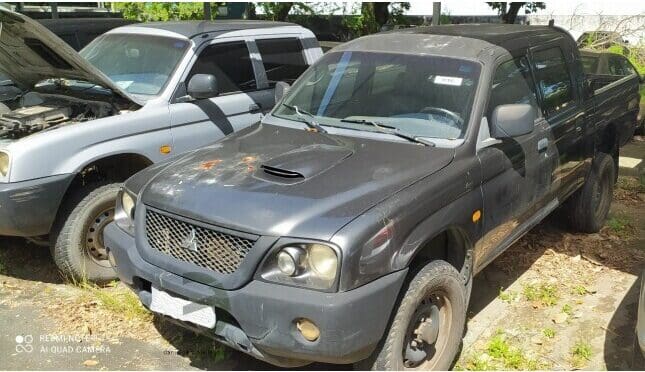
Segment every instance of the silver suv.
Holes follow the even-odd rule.
[[[299,26],[285,23],[252,21],[176,22],[136,24],[113,29],[88,45],[79,54],[41,25],[22,15],[0,8],[0,223],[0,235],[28,237],[44,241],[47,235],[55,262],[65,274],[97,281],[110,280],[116,276],[108,261],[101,231],[113,218],[116,194],[122,181],[151,164],[216,141],[226,135],[256,123],[274,104],[275,81],[292,81],[323,54],[313,33]]]

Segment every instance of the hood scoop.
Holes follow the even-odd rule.
[[[277,156],[261,164],[260,169],[256,172],[255,176],[270,182],[286,184],[293,184],[298,183],[316,176],[330,169],[352,155],[353,151],[347,148],[334,145],[314,144],[301,147],[283,154]]]

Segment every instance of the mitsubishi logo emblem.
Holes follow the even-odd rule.
[[[186,236],[180,245],[181,248],[196,252],[198,251],[197,244],[196,232],[194,228],[193,228],[188,236]]]

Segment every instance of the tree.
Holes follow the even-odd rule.
[[[497,11],[501,18],[503,23],[511,24],[515,23],[516,18],[521,8],[524,8],[526,14],[533,13],[540,9],[545,9],[546,6],[544,2],[510,2],[510,8],[507,2],[486,2],[490,7]]]
[[[258,4],[262,7],[263,11],[267,18],[276,21],[287,21],[289,13],[293,10],[297,12],[312,13],[312,9],[304,3],[300,2],[261,2]]]
[[[139,21],[157,21],[180,20],[195,20],[204,19],[204,2],[115,2],[111,4],[112,9],[122,12],[124,18]],[[211,15],[214,17],[217,11],[217,3],[205,3],[211,5]]]
[[[356,36],[366,35],[372,33],[379,32],[382,26],[388,23],[388,22],[398,24],[406,22],[403,15],[406,10],[409,10],[410,6],[409,2],[362,2],[360,9],[360,16],[348,17],[344,18],[343,22],[346,27]]]

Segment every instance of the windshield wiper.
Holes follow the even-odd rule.
[[[328,132],[315,121],[315,116],[309,112],[299,109],[297,106],[284,103],[280,104],[294,111],[302,120],[301,122],[305,123],[308,127],[318,132],[325,133]],[[311,120],[304,119],[307,115]]]
[[[435,147],[436,145],[434,142],[427,140],[422,137],[416,136],[402,132],[398,129],[373,121],[361,119],[341,119],[340,122],[359,124],[369,125],[375,127],[379,132],[396,136],[405,139],[409,141],[427,146]]]

